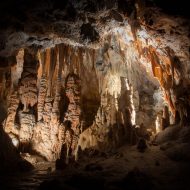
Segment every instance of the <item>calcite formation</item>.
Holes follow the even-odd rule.
[[[23,148],[22,145],[27,144],[29,145],[32,138],[33,133],[33,129],[35,125],[35,118],[34,114],[25,112],[32,112],[31,108],[37,103],[37,89],[36,85],[37,75],[36,77],[37,65],[35,55],[31,54],[26,50],[23,59],[24,62],[22,75],[17,77],[21,77],[20,81],[12,86],[11,86],[8,104],[8,113],[7,118],[4,123],[4,127],[6,132],[7,132],[12,140],[14,145],[17,147]],[[24,105],[23,112],[20,109],[19,104],[21,103]],[[23,68],[19,68],[18,73],[19,75],[21,69]],[[14,77],[12,77],[12,80],[14,80]]]
[[[65,115],[64,121],[68,123],[68,128],[66,132],[66,136],[67,152],[70,151],[67,149],[71,148],[73,156],[74,155],[75,155],[76,148],[78,144],[78,139],[81,131],[80,127],[81,105],[80,99],[81,93],[81,85],[79,77],[76,74],[72,73],[74,74],[69,74],[66,81],[66,85],[65,89],[66,93],[66,97],[68,98],[69,102],[67,111]]]
[[[80,107],[80,84],[80,80],[78,76],[74,74],[70,74],[67,79],[66,84],[66,95],[69,100],[68,110],[67,111],[65,116],[65,120],[67,120],[71,122],[71,128],[73,131],[77,131],[78,127],[79,129],[80,121],[81,110]]]
[[[23,110],[24,112],[28,112],[29,110],[29,106],[32,107],[37,103],[37,85],[36,87],[37,81],[37,65],[38,63],[36,57],[36,53],[33,54],[35,55],[30,54],[26,51],[25,53],[24,60],[23,73],[22,71],[21,79],[19,83],[19,91],[20,99],[22,103],[24,106]]]
[[[19,117],[20,127],[19,132],[19,136],[20,146],[22,150],[23,148],[23,151],[27,151],[29,150],[24,150],[28,148],[29,148],[31,140],[32,140],[33,133],[36,122],[35,120],[35,116],[32,114],[26,113],[21,111],[18,113]]]
[[[61,150],[63,143],[64,145],[65,133],[65,126],[59,122],[59,116],[56,112],[52,112],[52,98],[48,97],[45,101],[43,116],[42,115],[42,120],[37,122],[32,141],[33,147],[34,150],[42,156],[46,158],[46,159],[50,161],[54,161],[60,157]]]
[[[53,155],[51,149],[50,132],[50,125],[47,123],[46,123],[39,121],[36,125],[33,137],[33,149],[40,155],[44,157],[48,160],[50,161],[53,160]]]
[[[47,88],[47,80],[45,75],[44,75],[41,77],[40,84],[38,98],[38,121],[39,121],[41,120],[43,116],[43,112],[45,101],[46,94]]]
[[[52,49],[46,49],[39,58],[36,51],[25,51],[23,69],[22,75],[16,91],[17,97],[16,105],[12,105],[14,108],[12,112],[8,112],[8,116],[5,126],[6,131],[17,145],[21,151],[35,152],[51,162],[61,158],[63,151],[66,158],[64,161],[68,163],[72,159],[78,159],[78,151],[80,147],[83,150],[91,147],[102,150],[111,150],[116,148],[126,141],[133,144],[142,138],[148,139],[145,125],[149,124],[153,125],[154,120],[150,121],[146,118],[153,117],[156,119],[157,114],[154,108],[155,104],[154,99],[149,96],[148,93],[155,94],[158,86],[153,76],[159,79],[162,88],[166,89],[168,79],[164,78],[164,71],[158,62],[156,52],[151,46],[149,53],[153,75],[145,77],[141,74],[146,72],[143,67],[138,65],[131,55],[134,47],[128,48],[127,55],[118,53],[118,49],[121,45],[117,44],[117,37],[109,38],[104,47],[97,52],[89,50],[85,51],[81,49],[73,49],[63,45],[57,46]],[[168,126],[170,118],[169,111],[165,106],[164,114],[159,122],[162,130]],[[147,86],[142,88],[138,80],[145,81]],[[175,82],[171,82],[168,88],[174,89]],[[95,82],[96,77],[98,83],[97,88],[94,88]],[[84,100],[90,101],[90,105],[86,106]],[[181,111],[178,116],[185,121]],[[88,78],[91,74],[94,77],[91,82]],[[128,61],[125,62],[124,56],[128,56]],[[167,72],[172,75],[172,69]],[[170,78],[175,81],[175,76]],[[102,62],[100,66],[100,58],[102,58]],[[111,47],[114,42],[114,49]],[[11,103],[8,108],[11,110]],[[134,61],[133,66],[130,61]],[[12,123],[10,128],[8,123]],[[97,53],[97,59],[94,58]],[[132,74],[127,70],[131,70]],[[135,73],[134,69],[138,70]],[[91,64],[90,67],[87,63]]]
[[[3,29],[5,38],[0,38],[3,49],[0,49],[0,55],[7,57],[0,59],[4,66],[0,67],[1,76],[0,81],[1,98],[6,102],[6,95],[8,94],[7,116],[4,125],[4,129],[9,135],[15,145],[21,151],[35,152],[51,162],[61,158],[62,154],[66,155],[66,163],[76,157],[79,149],[92,148],[102,150],[110,150],[115,149],[123,143],[127,142],[132,144],[149,139],[151,135],[166,129],[170,124],[184,126],[189,124],[190,105],[189,78],[190,69],[189,64],[189,39],[188,20],[168,15],[153,7],[147,7],[139,1],[131,2],[125,7],[121,6],[121,1],[110,1],[108,10],[104,7],[105,1],[101,3],[92,1],[93,6],[86,1],[70,1],[68,6],[64,5],[61,10],[57,8],[52,13],[46,4],[43,6],[44,14],[39,13],[35,5],[32,10],[28,10],[26,20],[30,18],[33,22],[24,22],[24,31],[10,33]],[[75,13],[68,15],[70,5]],[[16,25],[23,22],[18,19]],[[51,0],[48,4],[51,8]],[[44,20],[48,21],[45,25]]]
[[[17,91],[15,92],[11,92],[13,93],[9,96],[8,103],[8,108],[7,117],[5,121],[4,122],[4,128],[5,132],[9,135],[12,140],[14,145],[17,146],[19,145],[19,129],[15,124],[15,118],[19,104],[19,100],[18,93]]]

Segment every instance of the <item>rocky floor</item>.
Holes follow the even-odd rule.
[[[46,162],[37,162],[35,170],[27,173],[16,173],[5,176],[0,176],[0,189],[73,189],[116,189],[143,190],[156,189],[169,190],[171,189],[176,190],[181,189],[186,190],[190,190],[190,184],[188,176],[190,176],[190,165],[186,162],[178,160],[179,161],[174,161],[168,158],[163,150],[161,150],[159,146],[149,146],[145,152],[138,152],[135,146],[130,147],[128,146],[123,146],[117,151],[110,153],[90,152],[81,158],[80,162],[68,166],[63,170],[55,170],[55,164]]]

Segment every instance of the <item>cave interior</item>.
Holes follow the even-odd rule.
[[[75,190],[79,189],[132,190],[190,190],[190,161],[190,34],[189,9],[187,0],[170,0],[166,1],[152,0],[30,0],[8,0],[0,3],[0,189],[62,189]]]

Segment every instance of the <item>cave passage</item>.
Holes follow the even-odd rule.
[[[177,2],[165,4],[155,0],[151,1],[125,0],[88,1],[84,0],[77,1],[73,0],[60,1],[56,0],[23,1],[19,0],[12,2],[0,2],[0,23],[1,27],[0,32],[0,153],[0,189],[127,189],[132,190],[189,189],[190,159],[190,89],[190,27],[187,12],[185,5],[177,8]]]

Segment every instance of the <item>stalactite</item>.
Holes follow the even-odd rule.
[[[21,77],[22,72],[23,72],[24,58],[24,49],[20,49],[16,57],[16,63],[17,61],[16,67],[17,73],[16,71],[17,75],[17,78],[15,82],[16,82],[16,85],[18,85],[18,82]]]
[[[40,81],[43,75],[44,71],[44,53],[40,53],[40,51],[38,51],[37,56],[39,62],[39,66],[37,72],[37,87],[39,90]]]
[[[72,55],[73,51],[73,48],[69,46],[68,47],[68,57],[66,61],[68,65],[69,71],[72,72],[72,63],[73,53]]]
[[[53,75],[55,70],[56,62],[57,64],[56,57],[56,53],[55,48],[52,48],[50,51],[50,64],[48,70],[49,68],[48,74],[49,72],[48,81],[48,85],[47,96],[52,96],[52,83]]]
[[[46,59],[45,61],[46,57],[46,52],[44,51],[40,52],[39,50],[38,54],[39,52],[39,57],[41,65],[41,69],[42,75],[46,73],[45,68],[46,70],[45,65],[46,67],[46,61],[45,63]]]
[[[73,48],[72,51],[71,61],[70,66],[70,71],[71,73],[75,73],[76,71],[76,59],[77,61],[76,54],[76,48]]]
[[[44,72],[47,76],[48,78],[49,76],[49,70],[50,66],[51,54],[51,49],[47,48],[49,49],[46,49],[45,54],[45,59]]]
[[[95,71],[95,63],[96,53],[95,49],[92,49],[92,70]]]
[[[58,78],[61,78],[62,74],[62,73],[64,62],[65,56],[64,58],[66,51],[66,47],[62,44],[61,44],[57,47],[59,48],[58,52],[60,53],[58,53],[59,57],[58,55],[59,59],[59,65],[58,74]]]
[[[69,58],[70,54],[69,55],[70,51],[70,48],[67,44],[64,48],[65,50],[63,54],[64,56],[64,62],[68,67],[69,64],[69,60],[70,62]]]
[[[159,61],[158,57],[156,53],[152,47],[150,47],[149,57],[152,65],[152,71],[154,76],[157,77],[161,84],[162,86],[163,84],[163,72],[161,67]]]
[[[173,56],[174,52],[168,47],[167,46],[166,51],[170,60],[169,63],[172,77],[172,88],[174,85],[175,80],[174,82],[175,79],[174,76],[175,65],[175,61],[174,63],[173,58],[174,54]]]
[[[60,157],[61,149],[65,140],[65,127],[60,121],[60,102],[61,98],[62,78],[62,72],[64,61],[64,55],[65,51],[62,53],[63,47],[65,46],[61,45],[56,47],[52,50],[46,50],[46,56],[47,56],[46,63],[46,69],[48,76],[48,80],[46,80],[47,77],[44,75],[42,76],[40,89],[39,94],[39,105],[38,109],[39,115],[41,119],[37,124],[33,139],[33,149],[37,152],[43,155],[46,159],[50,161],[54,161]],[[49,66],[47,60],[52,62]],[[46,149],[46,151],[42,152],[43,149]],[[47,87],[48,82],[49,86]]]
[[[173,116],[176,117],[176,114],[177,110],[180,114],[181,121],[182,119],[183,121],[183,116],[187,114],[186,111],[182,111],[187,109],[184,103],[180,104],[182,103],[178,104],[181,106],[176,105],[176,102],[181,102],[177,100],[173,100],[171,92],[172,90],[173,92],[174,94],[173,96],[175,96],[175,90],[173,91],[174,87],[175,84],[176,86],[176,81],[179,81],[180,77],[179,72],[180,74],[179,69],[177,65],[174,60],[174,53],[170,48],[166,48],[167,55],[168,55],[167,59],[162,57],[161,58],[165,65],[165,69],[161,68],[162,67],[158,64],[158,57],[153,49],[151,51],[151,60],[153,71],[154,76],[156,76],[160,82],[161,85],[164,91],[165,99],[168,103],[168,105]],[[175,74],[176,72],[176,76],[175,78]]]
[[[58,117],[60,116],[59,109],[59,105],[61,98],[61,76],[62,66],[63,62],[59,62],[61,61],[59,59],[57,62],[56,68],[57,68],[55,79],[56,83],[55,84],[55,92],[53,105],[52,109],[52,113],[56,113],[58,116]]]
[[[150,49],[149,55],[152,66],[152,70],[154,75],[159,81],[164,91],[165,95],[165,99],[168,103],[170,110],[173,115],[175,115],[175,108],[173,103],[171,97],[170,89],[172,88],[172,83],[170,81],[170,75],[167,74],[167,71],[163,70],[159,62],[159,58],[156,53],[154,49],[151,46]]]
[[[45,52],[44,58],[43,73],[40,82],[38,98],[38,121],[35,127],[35,129],[32,140],[32,149],[36,151],[38,153],[46,158],[47,160],[52,161],[54,158],[52,143],[51,132],[51,127],[50,123],[51,121],[52,107],[53,97],[50,96],[51,92],[51,84],[52,78],[50,78],[50,76],[52,77],[54,72],[55,71],[51,69],[51,64],[56,64],[51,62],[56,60],[50,56],[52,56],[52,51],[54,51],[50,49],[46,49]]]

